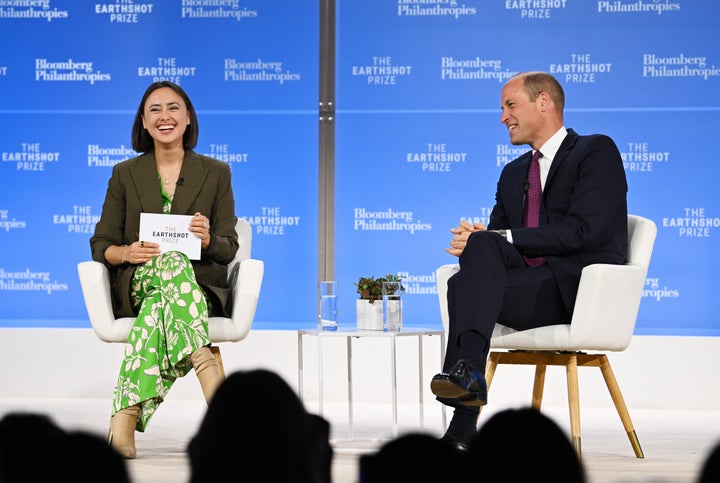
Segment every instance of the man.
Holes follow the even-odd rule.
[[[466,449],[475,435],[479,407],[487,403],[487,392],[484,371],[495,322],[519,330],[570,322],[582,268],[593,263],[624,264],[627,250],[627,183],[620,154],[612,139],[603,135],[582,136],[563,126],[564,91],[555,78],[544,72],[527,72],[514,76],[504,86],[501,93],[501,122],[506,126],[513,145],[528,144],[532,149],[504,167],[497,185],[496,201],[487,226],[463,222],[451,231],[454,235],[447,252],[459,257],[460,270],[448,281],[449,338],[443,372],[433,377],[430,388],[441,402],[456,408],[443,440],[459,449]]]

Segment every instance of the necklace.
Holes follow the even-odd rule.
[[[158,173],[164,185],[169,185],[170,183],[173,179],[178,174],[182,164],[182,160],[181,160],[176,167],[172,172],[170,176],[166,178],[163,178],[160,174],[158,169]]]

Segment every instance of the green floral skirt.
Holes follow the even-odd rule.
[[[114,395],[112,415],[124,408],[139,404],[142,409],[135,430],[144,431],[151,417],[170,389],[176,379],[188,373],[192,366],[189,356],[198,349],[209,344],[208,327],[208,308],[203,291],[196,281],[193,267],[186,255],[176,252],[166,252],[138,267],[132,279],[131,298],[138,314],[129,335]]]

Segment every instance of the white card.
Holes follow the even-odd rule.
[[[196,235],[188,230],[192,216],[190,215],[178,215],[147,213],[141,213],[140,217],[139,240],[158,243],[162,253],[169,251],[179,251],[186,254],[190,260],[198,260],[201,256],[201,239]]]

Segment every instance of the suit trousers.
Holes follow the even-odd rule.
[[[463,332],[474,331],[485,339],[484,348],[478,348],[478,354],[471,358],[483,373],[489,351],[490,341],[496,322],[517,330],[522,330],[571,322],[564,304],[552,271],[547,263],[536,267],[528,267],[518,249],[503,237],[491,230],[472,233],[459,259],[460,270],[449,279],[447,295],[448,299],[449,331],[444,370],[448,371],[460,357],[461,351],[460,340]]]

